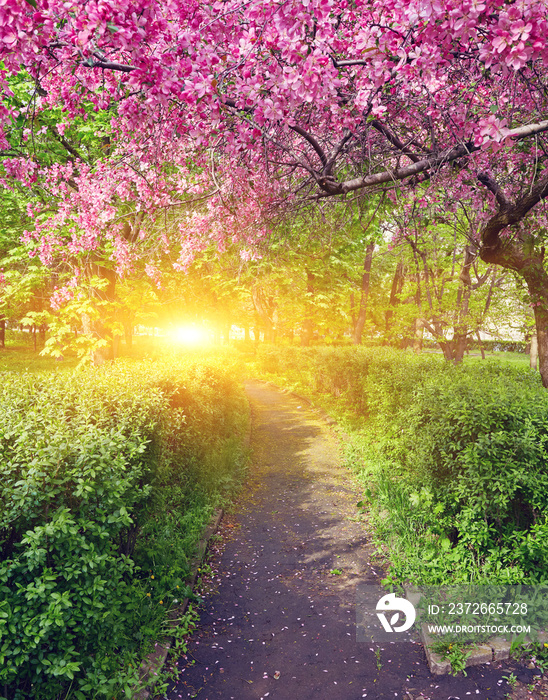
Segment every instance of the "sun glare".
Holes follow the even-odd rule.
[[[210,341],[207,333],[204,329],[193,326],[181,326],[174,329],[172,333],[172,337],[174,341],[180,344],[194,347],[207,344]]]

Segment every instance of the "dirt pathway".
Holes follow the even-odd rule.
[[[477,698],[488,700],[504,698],[510,689],[501,676],[508,675],[510,666],[468,669],[468,677],[431,677],[422,648],[416,639],[382,647],[356,642],[355,583],[379,584],[381,572],[371,562],[372,546],[355,504],[361,497],[341,463],[337,442],[322,418],[299,401],[256,381],[245,385],[253,411],[252,445],[253,461],[249,483],[233,515],[226,516],[221,527],[222,545],[211,561],[217,590],[206,598],[197,633],[192,637],[187,658],[178,660],[179,678],[166,697],[175,700],[197,697],[201,700],[301,700],[408,699],[427,698],[434,700]],[[528,683],[527,671],[521,671],[523,680]]]

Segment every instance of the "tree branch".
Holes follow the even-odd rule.
[[[503,209],[510,206],[510,202],[502,190],[500,186],[488,172],[478,173],[477,177],[480,183],[484,185],[495,197],[500,208]]]
[[[333,59],[333,63],[336,68],[343,67],[347,67],[359,65],[365,66],[366,65],[370,65],[370,61],[355,59],[357,60],[347,60],[337,61]]]
[[[289,125],[289,128],[294,131],[306,140],[312,147],[318,155],[324,168],[327,166],[328,160],[323,150],[317,141],[313,136],[297,125]]]
[[[342,139],[328,160],[324,167],[323,172],[323,176],[330,176],[332,173],[333,167],[338,156],[347,143],[352,137],[352,132],[348,131],[346,135]]]
[[[326,192],[319,195],[319,197],[332,196],[391,182],[403,180],[441,165],[466,156],[480,149],[470,142],[455,147],[441,155],[427,158],[417,161],[412,164],[401,168],[389,169],[363,177],[356,178],[342,182],[327,183],[328,187],[324,188]]]
[[[509,250],[511,246],[505,244],[501,239],[499,234],[507,227],[515,225],[521,221],[537,203],[548,196],[548,170],[547,168],[527,194],[520,198],[513,204],[509,203],[503,207],[486,223],[481,232],[481,256],[484,261],[497,264],[501,262],[500,257],[503,252],[514,259],[511,265],[505,264],[505,268],[509,266],[513,269],[521,269],[523,262],[523,256],[516,254],[520,251]]]
[[[384,135],[387,140],[405,155],[409,157],[414,162],[419,162],[420,157],[410,151],[408,147],[385,125],[376,119],[371,122],[371,126]]]
[[[81,155],[79,151],[70,144],[65,137],[60,134],[55,126],[51,127],[51,131],[54,137],[71,155],[80,160],[88,164],[88,161]]]
[[[255,108],[247,106],[241,107],[237,107],[235,100],[222,96],[221,97],[221,103],[237,111],[242,111],[248,113],[253,113],[254,109]]]
[[[474,152],[480,150],[482,146],[477,146],[471,141],[451,148],[444,153],[419,160],[410,165],[401,168],[389,169],[363,177],[356,178],[339,183],[329,180],[325,182],[324,192],[319,194],[316,198],[344,194],[349,192],[390,182],[400,181],[425,172],[463,157],[468,157]],[[529,124],[509,131],[506,137],[519,140],[548,130],[548,120],[534,124]]]
[[[92,68],[99,68],[107,70],[111,70],[129,73],[137,69],[137,67],[128,65],[121,64],[113,62],[99,61],[94,61],[93,58],[88,58],[83,61],[82,65]]]

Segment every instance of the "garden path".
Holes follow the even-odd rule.
[[[338,442],[323,418],[300,400],[254,380],[245,384],[252,409],[252,464],[246,488],[232,512],[224,517],[210,563],[213,570],[197,630],[191,639],[186,657],[177,662],[178,677],[165,696],[172,700],[196,697],[200,700],[352,700],[419,699],[439,700],[477,698],[484,700],[504,698],[510,689],[502,677],[509,674],[509,666],[471,668],[466,677],[431,676],[423,649],[413,635],[399,643],[380,646],[356,641],[355,589],[357,582],[377,586],[380,598],[382,571],[376,564],[367,524],[356,506],[361,497],[342,461]],[[528,670],[521,669],[524,682]]]

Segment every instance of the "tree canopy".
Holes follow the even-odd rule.
[[[48,266],[59,260],[72,267],[74,281],[86,275],[82,260],[126,274],[141,259],[152,279],[158,275],[158,262],[169,251],[174,269],[187,270],[195,255],[213,242],[221,248],[239,241],[244,258],[252,258],[255,244],[267,235],[271,214],[336,198],[362,198],[367,190],[384,190],[394,201],[423,199],[425,187],[441,188],[476,208],[474,242],[482,259],[513,270],[525,280],[534,305],[544,382],[548,384],[548,279],[543,260],[546,220],[541,203],[548,194],[548,172],[546,168],[548,21],[546,0],[411,0],[307,0],[271,1],[104,0],[8,0],[0,7],[0,52],[3,99],[0,112],[3,183],[9,188],[20,182],[30,191],[28,214],[34,220],[24,239]],[[180,211],[167,227],[167,211]]]
[[[496,163],[505,166],[510,156],[519,160],[522,171],[539,160],[538,135],[547,130],[545,65],[548,55],[544,38],[548,25],[545,2],[525,2],[436,0],[348,2],[344,0],[221,2],[62,2],[53,0],[35,5],[18,0],[3,4],[0,41],[5,94],[15,93],[9,78],[25,69],[30,79],[26,106],[7,99],[3,105],[4,136],[2,146],[12,157],[3,162],[9,173],[31,182],[40,175],[44,165],[35,158],[35,142],[24,134],[45,111],[61,109],[54,131],[60,140],[77,119],[92,123],[103,113],[110,116],[100,124],[114,144],[106,174],[100,162],[90,170],[83,157],[76,157],[79,193],[66,193],[77,205],[110,225],[120,214],[107,206],[115,195],[125,200],[129,187],[149,207],[160,208],[187,191],[193,194],[206,188],[240,187],[240,206],[251,198],[262,200],[258,179],[248,183],[250,170],[268,177],[271,188],[284,197],[304,192],[315,198],[343,194],[370,187],[433,177],[451,163],[461,164],[473,157],[472,171],[496,198],[497,192],[489,177],[495,151],[503,150]],[[544,178],[520,209],[525,209],[545,195]],[[95,187],[94,208],[83,193],[92,177]],[[59,182],[75,174],[74,165],[54,175]],[[178,165],[174,182],[161,165]],[[17,126],[22,135],[16,148],[13,139]],[[199,148],[209,154],[198,160]]]

